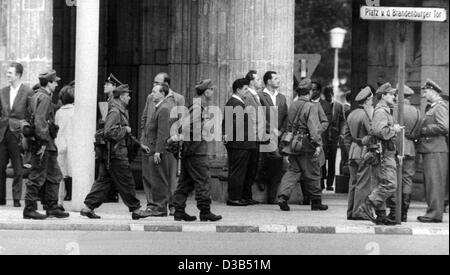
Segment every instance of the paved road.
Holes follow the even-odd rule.
[[[372,254],[440,254],[449,255],[449,236],[435,237],[403,236],[335,235],[268,234],[226,234],[204,233],[147,233],[117,232],[72,232],[0,231],[0,254],[54,254],[61,255],[80,254],[84,255],[111,254],[166,255],[278,255],[287,254],[291,255],[316,254],[322,255],[335,254],[367,255]]]

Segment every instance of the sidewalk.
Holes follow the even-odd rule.
[[[295,205],[291,205],[292,212],[281,212],[277,205],[263,205],[240,208],[230,207],[220,204],[214,204],[212,208],[213,212],[224,217],[223,221],[216,223],[203,223],[199,222],[189,223],[174,222],[173,217],[161,218],[150,218],[139,221],[132,221],[131,216],[123,204],[106,204],[96,211],[103,219],[94,221],[82,217],[77,213],[72,213],[70,218],[63,220],[27,221],[22,219],[22,209],[16,209],[9,206],[0,208],[0,230],[38,230],[61,231],[117,231],[174,232],[249,233],[281,233],[322,234],[362,234],[413,235],[449,235],[449,215],[445,213],[444,224],[422,224],[417,222],[416,218],[425,213],[426,205],[422,203],[413,204],[409,216],[410,222],[397,227],[378,227],[369,222],[355,222],[346,220],[346,195],[325,195],[324,202],[330,206],[330,210],[326,212],[311,212],[309,207]],[[195,206],[195,202],[191,200],[188,204],[188,213],[198,216],[198,211]],[[145,200],[143,194],[138,194],[144,206]]]

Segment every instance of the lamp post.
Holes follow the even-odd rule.
[[[331,47],[335,49],[335,64],[334,68],[333,89],[335,94],[338,91],[340,82],[339,79],[339,49],[342,49],[345,39],[347,32],[345,29],[339,28],[335,28],[330,31],[331,37]]]

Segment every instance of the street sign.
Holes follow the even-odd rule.
[[[311,78],[320,63],[321,59],[321,55],[319,54],[296,54],[295,57],[294,70],[294,74],[295,76],[299,81],[304,78]]]
[[[360,14],[362,20],[379,20],[394,21],[405,20],[410,21],[433,22],[443,22],[447,21],[447,10],[442,8],[403,7],[384,7],[366,6],[362,6]]]

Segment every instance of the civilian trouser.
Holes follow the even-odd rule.
[[[174,195],[174,206],[177,212],[184,212],[186,207],[186,202],[189,195],[195,190],[195,197],[198,209],[203,213],[209,213],[211,208],[211,193],[210,174],[208,156],[193,156],[182,159],[182,170],[177,189]]]
[[[13,186],[13,200],[21,200],[22,196],[23,174],[23,166],[21,154],[20,144],[20,140],[13,134],[8,129],[6,132],[3,140],[0,144],[0,201],[6,201],[6,171],[9,160],[11,160],[12,165],[14,173]]]
[[[372,166],[363,165],[361,160],[351,160],[349,164],[350,176],[350,181],[348,201],[348,205],[347,218],[365,218],[359,215],[358,211],[360,207],[365,201],[372,191]]]
[[[267,199],[269,204],[275,204],[277,200],[277,194],[283,175],[283,170],[284,158],[278,154],[274,153],[260,153],[260,161],[261,165],[258,167],[257,178],[259,183],[267,186]]]
[[[443,221],[444,206],[446,193],[445,194],[448,177],[448,163],[449,157],[448,153],[429,153],[427,154],[423,154],[423,158],[424,174],[426,194],[426,199],[428,206],[427,212],[425,216],[429,218]]]
[[[304,153],[299,156],[289,156],[289,165],[288,169],[281,182],[278,192],[278,198],[282,197],[288,201],[295,187],[299,182],[301,178],[304,182],[305,189],[303,191],[304,195],[308,196],[312,201],[321,199],[322,192],[320,184],[321,175],[319,159],[313,156],[315,153]]]
[[[369,198],[373,203],[378,211],[382,211],[386,210],[386,203],[388,198],[392,196],[396,192],[397,188],[397,171],[396,152],[390,151],[386,151],[382,157],[379,165],[374,166],[374,189],[370,195],[369,194]]]
[[[93,210],[99,208],[105,201],[111,189],[115,186],[119,193],[124,203],[129,209],[130,213],[141,208],[140,201],[136,198],[135,183],[129,162],[125,160],[117,160],[113,159],[111,162],[109,171],[103,170],[100,173],[90,192],[86,198],[84,203],[88,208]]]
[[[57,207],[58,197],[60,184],[63,178],[57,159],[57,152],[52,152],[46,151],[42,159],[34,152],[32,153],[31,162],[32,167],[29,176],[29,181],[27,182],[26,197],[25,195],[26,206],[25,210],[30,211],[37,210],[37,201],[41,199],[46,206],[50,209]],[[42,189],[44,192],[43,198],[39,197]]]
[[[153,210],[159,212],[164,213],[168,213],[168,208],[171,203],[172,194],[171,189],[172,188],[171,181],[172,174],[173,169],[178,169],[171,166],[176,165],[176,161],[174,165],[173,158],[174,158],[172,154],[167,153],[161,155],[161,162],[158,166],[154,162],[154,156],[143,156],[143,184],[147,199],[147,206]]]
[[[339,145],[334,143],[329,145],[328,156],[327,155],[328,162],[327,181],[327,187],[333,187],[336,174],[336,160],[337,154],[338,146]]]
[[[252,150],[247,150],[229,149],[228,152],[229,176],[228,183],[228,199],[233,201],[246,200],[252,200],[252,186],[255,180],[256,175],[258,155],[256,149]]]
[[[402,193],[404,198],[412,194],[413,180],[414,177],[416,172],[415,167],[416,161],[415,157],[406,156],[403,161],[402,178]],[[396,206],[396,193],[394,193],[387,201],[387,207],[391,209],[391,211],[395,212]],[[404,205],[404,206],[409,208],[409,203],[408,205]],[[406,204],[407,202],[403,200]]]

